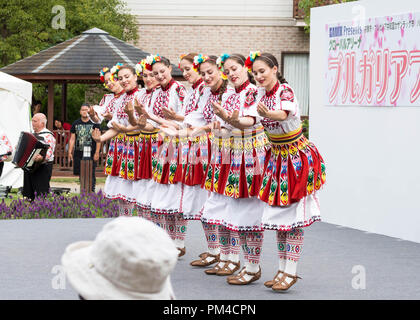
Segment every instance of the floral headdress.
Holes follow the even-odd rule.
[[[204,63],[205,61],[210,60],[210,57],[206,55],[200,54],[198,54],[198,55],[194,57],[193,65],[193,69],[197,72],[199,71],[200,64]]]
[[[255,51],[253,52],[251,51],[245,62],[245,65],[250,73],[252,72],[252,67],[253,63],[258,56],[262,56],[261,55],[260,51]]]
[[[103,84],[105,81],[105,77],[104,79],[105,74],[109,71],[109,68],[107,67],[105,67],[101,69],[99,73],[100,77],[100,80]]]
[[[221,72],[222,72],[222,78],[226,80],[227,78],[227,77],[224,71],[224,66],[223,68],[225,61],[231,56],[228,54],[224,53],[217,59],[216,64]]]
[[[143,75],[144,70],[146,70],[147,69],[146,64],[146,59],[143,59],[137,63],[135,67],[136,74],[139,76]]]
[[[161,61],[161,58],[159,54],[155,55],[150,55],[146,57],[145,66],[147,70],[152,71],[152,66],[157,62]]]
[[[179,61],[178,68],[181,69],[180,64],[184,57],[188,55],[186,54],[181,54],[179,58]]]
[[[105,75],[108,71],[109,73],[109,68],[107,67],[105,67],[101,69],[99,73],[101,83],[102,82],[104,86],[104,87],[108,89],[108,88],[105,82]]]
[[[111,81],[117,81],[118,79],[118,72],[123,65],[123,64],[119,62],[114,66],[112,67],[110,71],[111,73]]]

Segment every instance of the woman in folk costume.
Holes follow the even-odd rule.
[[[104,113],[98,112],[91,114],[91,120],[97,123],[103,122],[100,117],[102,116],[108,119],[112,119],[112,116],[116,108],[123,102],[124,90],[119,82],[116,74],[113,74],[109,68],[103,68],[100,72],[100,79],[104,84],[106,88],[112,91],[112,94],[106,94],[102,99],[100,105],[105,106]],[[116,169],[116,165],[117,161],[113,158],[117,156],[116,141],[123,139],[123,135],[112,138],[109,145],[107,157],[104,172],[107,177],[106,179],[104,192],[106,196],[108,188],[114,189],[112,186],[118,183],[118,179],[119,173]],[[97,130],[92,133],[92,136],[97,142],[101,131]],[[110,123],[108,123],[109,131],[115,133],[114,136],[118,133],[113,129]],[[115,72],[118,66],[123,64],[118,64],[111,69]]]
[[[182,200],[183,184],[179,183],[182,172],[178,167],[179,138],[172,136],[160,130],[160,141],[153,148],[158,148],[158,152],[152,154],[152,165],[153,179],[156,183],[155,187],[151,200],[151,215],[156,223],[166,230],[174,241],[179,251],[179,256],[185,255],[185,236],[187,225],[187,221],[183,219],[182,212]],[[186,95],[186,90],[184,86],[172,78],[172,67],[168,59],[157,55],[146,57],[146,67],[152,71],[161,88],[156,91],[156,98],[149,112],[141,110],[142,115],[148,118],[148,122],[158,129],[166,128],[170,127],[178,130],[182,125],[182,119],[171,120],[165,115],[172,114],[181,114],[183,102]]]
[[[265,206],[262,220],[265,230],[276,230],[279,261],[279,269],[273,280],[268,281],[264,284],[276,291],[283,291],[288,289],[297,281],[296,268],[302,249],[304,234],[303,228],[320,219],[320,211],[317,192],[325,182],[325,166],[322,158],[314,144],[307,140],[303,134],[298,103],[293,90],[278,71],[279,67],[276,58],[270,53],[251,52],[247,60],[247,66],[252,70],[255,79],[260,86],[259,91],[258,113],[263,117],[262,122],[272,146],[267,154],[268,161],[263,176],[263,181],[260,189],[259,196]]]
[[[227,76],[235,88],[235,92],[223,98],[222,103],[213,102],[214,112],[218,118],[213,133],[211,155],[211,163],[207,169],[207,175],[204,187],[212,193],[203,207],[202,221],[220,225],[219,236],[221,245],[220,262],[211,269],[205,271],[209,274],[230,275],[240,268],[239,255],[240,251],[239,243],[241,243],[244,253],[245,267],[236,275],[227,278],[228,283],[241,285],[248,284],[260,278],[261,272],[259,263],[263,239],[263,231],[261,222],[263,205],[257,198],[262,176],[268,140],[260,123],[256,107],[257,87],[251,83],[245,63],[245,59],[242,55],[236,54],[229,55],[225,54],[218,58],[219,67]]]
[[[150,199],[154,191],[155,183],[152,179],[152,146],[157,144],[158,138],[158,130],[151,125],[146,123],[140,127],[136,122],[136,126],[130,125],[126,126],[114,123],[114,128],[121,132],[140,131],[138,142],[138,159],[137,180],[133,182],[132,186],[136,199],[138,215],[152,221],[150,213]],[[136,64],[135,70],[138,76],[141,77],[146,87],[139,90],[139,99],[133,108],[138,109],[141,105],[148,112],[156,97],[156,89],[160,86],[155,78],[152,71],[146,69],[146,58]],[[138,119],[143,122],[144,119]]]
[[[137,142],[140,131],[129,132],[122,134],[118,134],[118,130],[112,128],[114,122],[126,126],[130,125],[135,125],[137,116],[134,110],[134,102],[139,100],[140,96],[137,81],[137,76],[134,68],[128,65],[123,65],[119,63],[110,70],[114,77],[118,76],[118,80],[120,84],[125,91],[121,98],[121,102],[115,108],[112,119],[108,124],[111,129],[99,137],[97,131],[91,136],[97,141],[103,142],[116,136],[115,142],[112,149],[110,145],[106,163],[105,172],[109,172],[114,179],[106,180],[104,191],[106,197],[113,199],[119,199],[120,205],[120,215],[132,215],[134,206],[135,198],[133,191],[132,184],[136,179],[138,159],[138,147]]]
[[[90,117],[93,122],[100,124],[104,119],[108,121],[112,119],[113,112],[115,108],[116,101],[124,92],[124,90],[116,79],[112,76],[111,71],[108,67],[104,67],[100,72],[100,80],[104,85],[105,88],[112,92],[104,95],[99,104],[92,107],[89,112]]]
[[[201,165],[204,174],[209,163],[210,149],[209,135],[211,131],[213,123],[216,119],[214,114],[212,102],[216,102],[221,103],[223,95],[234,93],[234,88],[228,87],[228,80],[223,77],[221,72],[216,65],[217,57],[200,54],[194,57],[194,62],[193,67],[200,73],[205,85],[198,103],[197,109],[189,113],[185,118],[184,122],[189,124],[191,129],[190,135],[195,147],[191,148],[199,152],[196,157],[197,164]],[[218,234],[218,225],[209,223],[202,221],[202,225],[207,243],[208,250],[200,254],[198,259],[191,262],[191,266],[204,267],[209,266],[219,261],[220,253],[220,248]],[[202,211],[200,210],[199,214],[192,219],[201,220]],[[206,201],[208,196],[202,198]],[[201,192],[207,192],[203,188]],[[201,180],[204,180],[204,175]]]

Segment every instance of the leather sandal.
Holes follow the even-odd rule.
[[[219,261],[220,254],[216,255],[211,254],[209,253],[205,253],[204,255],[200,257],[202,259],[195,260],[190,263],[191,266],[205,267],[213,264]],[[208,261],[207,257],[208,258],[213,258],[212,260]]]
[[[225,264],[229,261],[223,260],[219,260],[219,264],[218,262],[213,268],[208,269],[207,268],[204,272],[209,275],[214,275],[223,268],[224,264]],[[218,266],[222,263],[224,263],[223,266]]]
[[[286,273],[283,272],[283,276],[277,281],[276,280],[272,287],[272,290],[277,291],[285,291],[287,290],[293,285],[297,282],[297,279],[301,279],[299,276]],[[291,278],[293,279],[290,283],[286,282],[286,278]]]
[[[281,278],[279,277],[278,277],[281,272],[283,274],[284,272],[280,270],[278,270],[278,271],[272,280],[271,280],[264,282],[264,284],[267,288],[271,288],[274,284],[276,281],[276,279],[278,279],[277,281]]]
[[[176,248],[179,250],[179,254],[178,257],[180,257],[186,254],[186,248],[185,247],[183,248]]]
[[[260,279],[261,275],[261,270],[260,266],[258,272],[248,272],[244,266],[241,271],[236,275],[227,279],[227,282],[232,285],[246,285],[259,279]],[[245,275],[253,276],[250,278],[252,279],[247,280],[245,279]]]
[[[222,268],[216,274],[219,276],[226,276],[231,275],[237,271],[240,267],[240,262],[234,262],[230,260],[228,260]],[[231,264],[235,265],[234,269],[230,269],[229,266]]]

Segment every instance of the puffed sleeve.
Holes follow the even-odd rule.
[[[280,109],[285,111],[289,111],[293,113],[296,113],[297,109],[297,104],[293,90],[291,87],[285,84],[282,84],[280,90]]]

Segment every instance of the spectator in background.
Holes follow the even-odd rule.
[[[1,177],[4,165],[4,161],[6,161],[7,160],[9,156],[7,154],[12,152],[13,150],[11,143],[6,134],[6,132],[5,134],[1,128],[0,130],[0,177]]]
[[[68,245],[62,257],[61,261],[69,281],[82,300],[171,300],[175,299],[170,279],[170,274],[175,267],[178,257],[178,250],[166,231],[151,222],[139,217],[119,217],[106,224],[93,241],[81,241]]]
[[[41,112],[41,108],[42,106],[41,101],[37,100],[36,99],[33,103],[32,110],[32,116],[34,116],[36,114]]]
[[[73,161],[73,174],[79,176],[80,176],[80,164],[83,157],[83,151],[85,147],[90,147],[91,152],[90,157],[93,161],[92,172],[92,192],[95,192],[96,179],[95,175],[96,163],[99,159],[100,143],[97,144],[92,138],[92,133],[95,128],[100,128],[99,125],[94,123],[90,118],[88,113],[90,109],[89,104],[85,103],[80,108],[81,118],[77,119],[72,125],[70,130],[71,134],[69,142],[68,157],[70,161]]]
[[[65,145],[65,150],[67,153],[68,149],[68,144],[70,136],[71,124],[68,123],[63,120],[56,119],[54,122],[54,128],[57,132],[54,133],[57,140],[59,139],[58,134],[62,137],[59,142]]]

